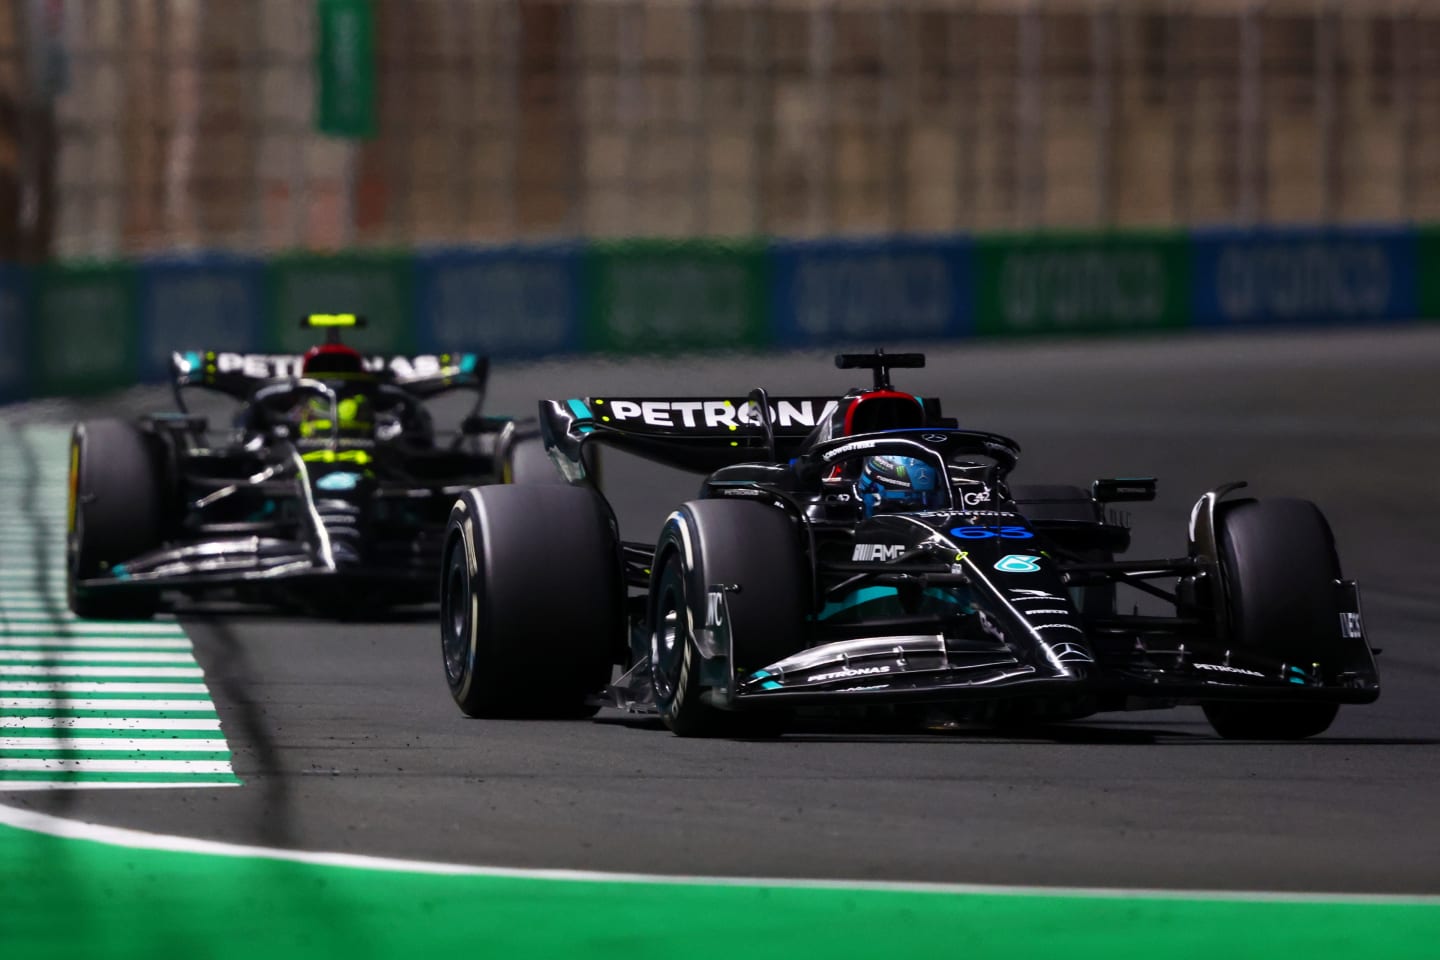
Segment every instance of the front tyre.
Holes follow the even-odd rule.
[[[72,435],[69,489],[69,523],[67,541],[67,595],[70,608],[79,618],[119,620],[150,619],[158,610],[158,596],[148,589],[110,588],[98,590],[81,586],[81,582],[115,573],[117,566],[161,545],[162,504],[158,456],[149,439],[134,423],[117,419],[100,419],[77,423]]]
[[[1234,644],[1307,669],[1318,663],[1322,671],[1333,670],[1343,655],[1336,582],[1341,576],[1332,530],[1316,505],[1306,500],[1278,498],[1267,500],[1244,500],[1227,505],[1218,525],[1219,547]],[[1212,702],[1204,705],[1205,714],[1217,734],[1226,739],[1296,740],[1318,735],[1328,729],[1338,712],[1337,703]]]
[[[586,702],[608,682],[623,628],[623,592],[618,549],[610,520],[593,491],[580,487],[495,485],[469,490],[452,509],[442,561],[440,626],[443,667],[452,697],[465,714],[476,717],[576,717],[592,715],[597,708]]]
[[[650,672],[657,710],[668,727],[681,737],[778,735],[783,725],[783,714],[721,710],[703,699],[702,667],[705,659],[697,631],[707,623],[710,588],[723,584],[730,650],[710,652],[716,656],[734,655],[728,667],[737,678],[771,664],[804,647],[804,612],[809,583],[795,523],[781,510],[754,502],[718,499],[688,502],[668,518],[659,540],[650,596]]]

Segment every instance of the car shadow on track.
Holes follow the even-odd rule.
[[[438,622],[438,608],[434,606],[410,607],[377,610],[359,609],[352,611],[318,611],[286,607],[216,601],[212,602],[189,602],[175,607],[174,613],[188,622],[214,624],[229,620],[266,620],[283,619],[288,623],[297,618],[320,624],[418,624]]]
[[[1369,746],[1440,746],[1440,738],[1330,736],[1297,741],[1253,740],[1223,740],[1202,725],[1182,726],[1092,724],[1074,723],[992,728],[962,725],[910,726],[867,724],[841,720],[833,721],[806,719],[788,728],[781,737],[754,737],[740,736],[725,738],[736,742],[835,743],[873,743],[997,745],[1024,743],[1097,746],[1114,745],[1233,746],[1283,744],[1302,747]],[[655,716],[599,715],[593,722],[643,731],[667,732],[663,722]]]

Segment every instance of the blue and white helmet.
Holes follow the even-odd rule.
[[[903,512],[942,505],[943,500],[939,473],[934,466],[922,459],[896,456],[876,456],[866,460],[857,484],[866,517],[878,512]]]

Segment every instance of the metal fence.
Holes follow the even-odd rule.
[[[314,131],[316,17],[311,0],[0,0],[0,258],[106,256],[178,249],[333,248],[620,236],[803,236],[1122,226],[1440,221],[1440,1],[1192,0],[376,0],[378,136],[355,144]]]

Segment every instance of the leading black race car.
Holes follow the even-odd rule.
[[[147,618],[176,593],[279,604],[344,615],[366,614],[394,604],[433,602],[446,519],[455,496],[474,485],[511,480],[545,458],[534,425],[480,415],[489,365],[475,354],[367,358],[341,341],[340,330],[363,322],[352,314],[307,316],[306,325],[325,331],[325,340],[302,357],[194,352],[174,354],[172,379],[178,412],[147,415],[136,421],[101,419],[77,423],[72,437],[67,572],[69,604],[80,617]],[[186,408],[186,394],[194,388],[220,393],[240,403],[232,430],[216,431]],[[476,398],[455,431],[437,432],[428,402],[452,391],[469,391]]]
[[[903,711],[916,704],[963,720],[1026,722],[1074,719],[1100,711],[1199,704],[1222,737],[1299,739],[1327,730],[1340,705],[1377,699],[1379,675],[1361,623],[1358,587],[1342,577],[1331,530],[1308,500],[1236,498],[1239,483],[1210,490],[1193,507],[1185,557],[1118,561],[1130,543],[1129,527],[1107,504],[1154,499],[1153,478],[1098,479],[1091,487],[1011,485],[1020,447],[1004,436],[961,428],[941,415],[938,402],[893,390],[889,369],[923,365],[923,354],[838,356],[838,365],[873,369],[873,388],[827,398],[674,399],[595,397],[541,403],[544,440],[569,486],[486,487],[468,491],[453,509],[445,551],[441,606],[444,664],[452,694],[465,713],[480,716],[583,713],[602,703],[657,712],[678,735],[776,732],[793,708],[865,705]],[[656,544],[621,543],[611,509],[593,483],[595,445],[602,443],[707,474],[699,497],[671,513]],[[1116,596],[1122,586],[1163,602],[1166,615],[1123,613]]]

